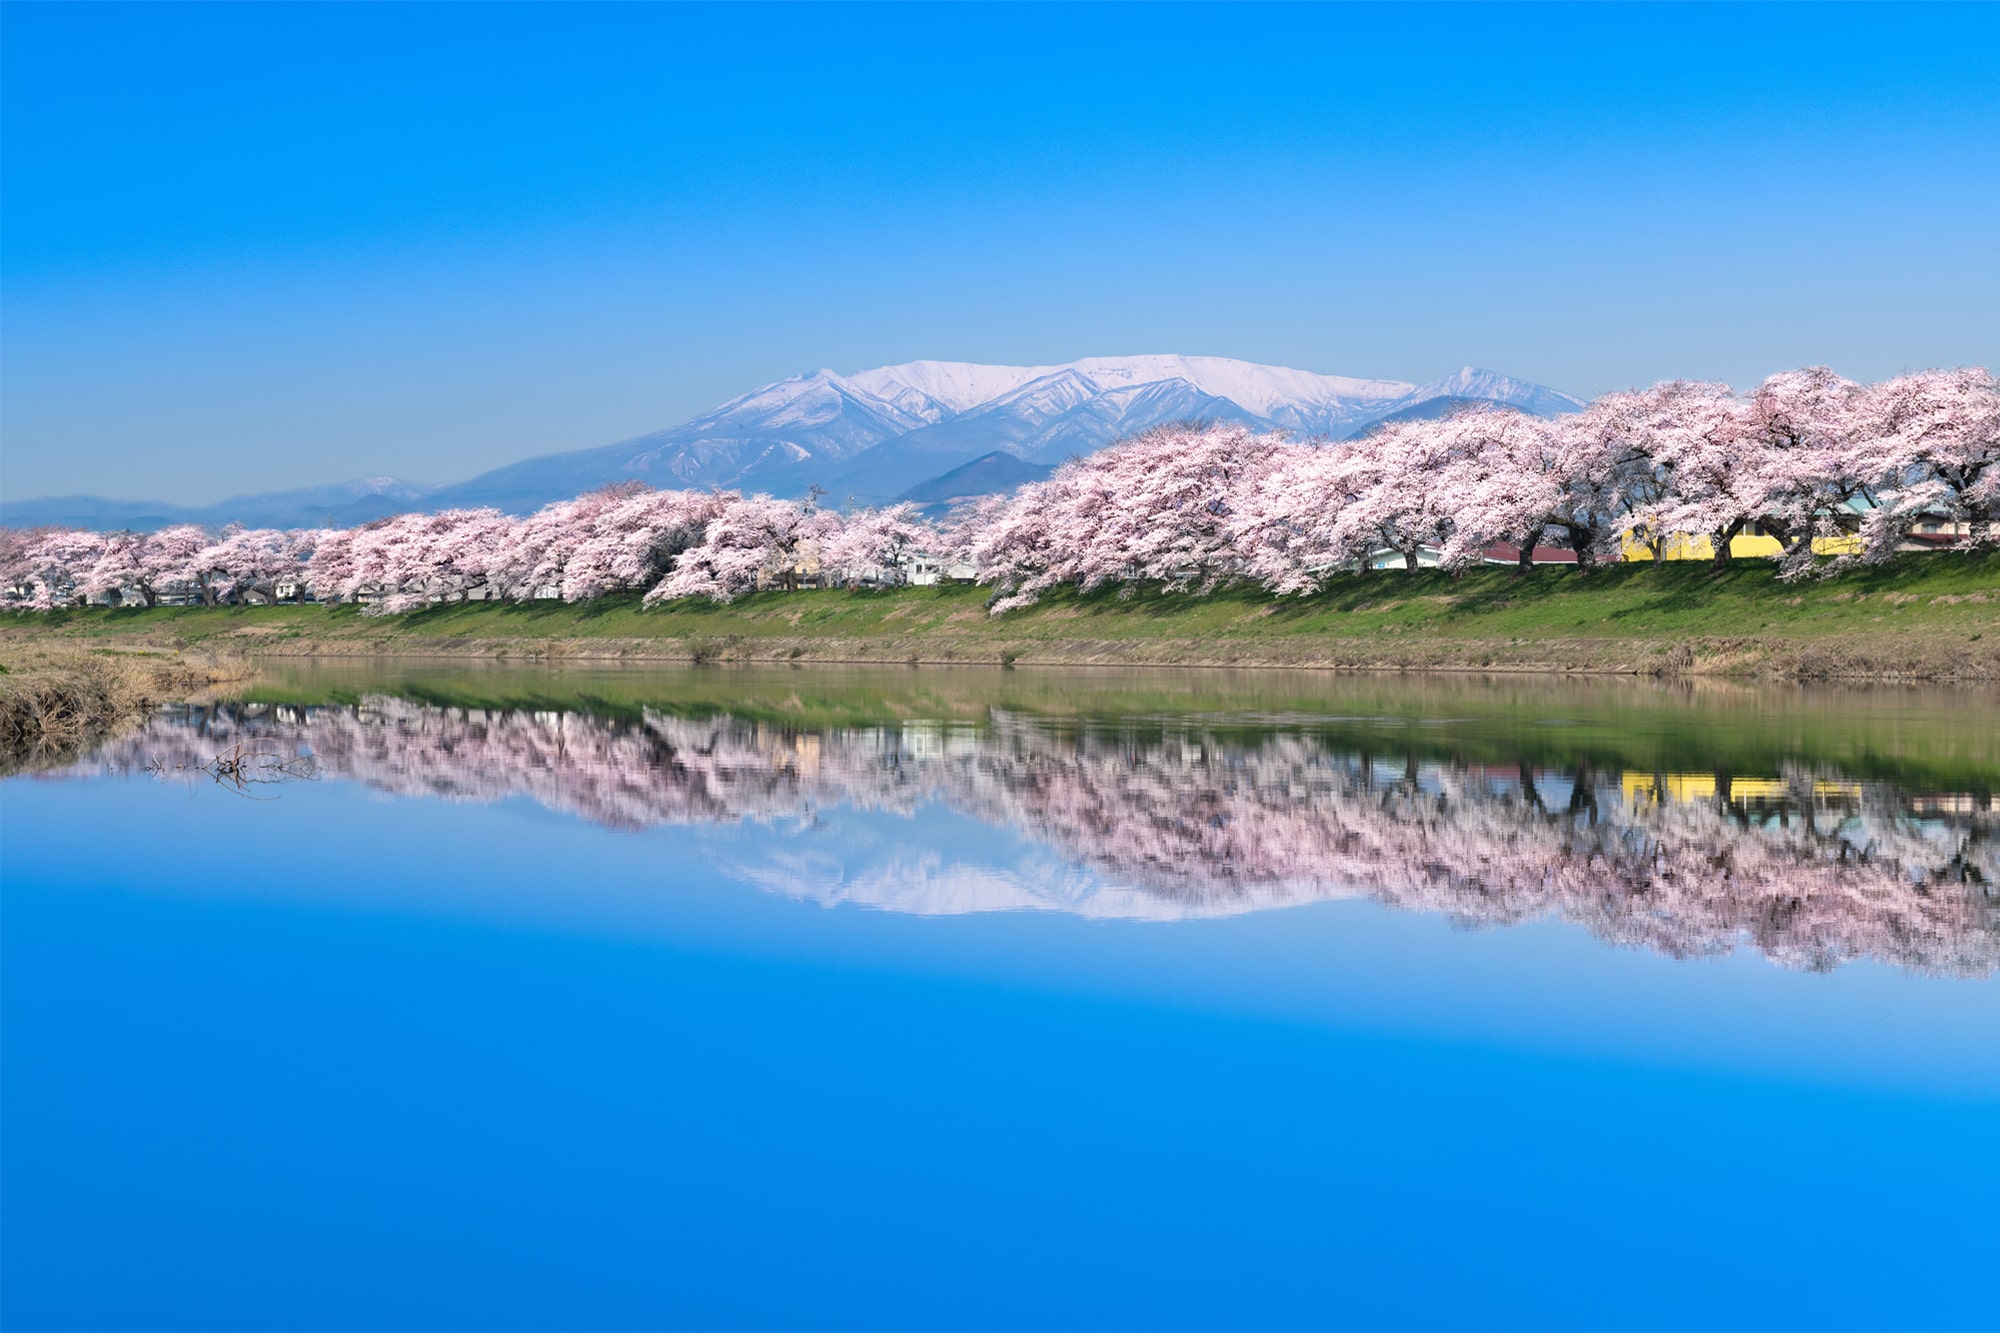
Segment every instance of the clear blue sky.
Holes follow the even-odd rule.
[[[1218,354],[1347,374],[1426,378],[1472,362],[1585,394],[1674,374],[1745,380],[1808,361],[1867,378],[1921,365],[2000,360],[2000,9],[1502,7],[1230,8],[117,6],[10,4],[1,12],[0,281],[5,493],[14,497],[69,491],[191,501],[378,472],[440,482],[533,454],[597,445],[673,423],[751,385],[825,365],[844,371],[918,357],[1025,362],[1153,350]]]

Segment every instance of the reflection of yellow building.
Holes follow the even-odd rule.
[[[1657,774],[1628,770],[1622,773],[1621,784],[1626,802],[1634,804],[1710,801],[1715,798],[1719,789],[1714,773],[1679,773]],[[1728,781],[1727,800],[1734,803],[1784,799],[1796,791],[1791,783],[1781,778],[1731,777]],[[1816,780],[1810,785],[1814,799],[1858,799],[1862,790],[1859,782]]]
[[[1784,546],[1778,539],[1763,532],[1759,525],[1751,524],[1729,541],[1731,559],[1775,559],[1783,554]],[[1675,533],[1667,539],[1664,546],[1666,560],[1713,560],[1715,547],[1709,537]],[[1813,538],[1812,547],[1815,554],[1823,556],[1856,555],[1862,551],[1862,539],[1857,535],[1845,534],[1838,536]],[[1651,561],[1654,557],[1651,548],[1628,530],[1620,536],[1623,561]]]
[[[1627,801],[1634,804],[1712,800],[1716,791],[1716,782],[1713,774],[1689,773],[1658,775],[1627,770],[1622,776],[1623,793]]]

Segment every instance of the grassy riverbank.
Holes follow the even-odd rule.
[[[1387,572],[1346,579],[1318,597],[1282,598],[1243,588],[1210,596],[1063,592],[1001,618],[985,613],[986,588],[760,593],[726,606],[687,602],[645,610],[629,596],[583,604],[457,605],[396,617],[365,616],[353,607],[94,609],[0,617],[0,657],[20,643],[200,650],[270,656],[449,656],[575,660],[1280,666],[1360,669],[1561,671],[1844,679],[2000,680],[2000,552],[1976,556],[1924,556],[1826,581],[1785,584],[1763,563],[1714,572],[1702,565],[1620,565],[1581,579],[1573,571],[1481,569],[1456,579],[1438,572]]]
[[[1348,673],[1182,668],[912,669],[862,666],[700,668],[572,663],[554,668],[460,659],[294,659],[268,663],[240,696],[246,704],[359,704],[382,694],[447,709],[489,712],[583,712],[640,726],[648,716],[731,719],[769,728],[772,736],[858,728],[918,729],[938,745],[959,730],[983,731],[1000,715],[1034,719],[1042,727],[1115,729],[1136,739],[1194,732],[1206,743],[1261,745],[1275,730],[1307,732],[1335,750],[1472,765],[1774,776],[1791,764],[1925,790],[1991,793],[2000,782],[2000,729],[1980,721],[2000,715],[2000,685],[1898,686],[1830,683],[1800,685],[1727,679],[1460,673]]]
[[[186,699],[221,684],[247,680],[253,672],[243,663],[218,660],[207,655],[155,652],[86,651],[61,643],[31,643],[17,635],[8,637],[0,664],[0,771],[60,760],[143,715],[161,702]]]

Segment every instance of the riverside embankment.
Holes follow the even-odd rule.
[[[1915,557],[1829,579],[1782,583],[1770,566],[1619,565],[1580,578],[1573,570],[1378,573],[1343,579],[1314,597],[1278,597],[1245,588],[1202,596],[1141,591],[1057,592],[1034,606],[996,617],[987,614],[988,589],[971,587],[765,592],[724,605],[690,600],[643,609],[635,596],[586,602],[463,603],[396,616],[371,616],[354,606],[267,606],[73,610],[0,616],[0,664],[19,652],[61,648],[275,657],[425,656],[566,661],[1216,666],[1358,670],[1567,672],[1793,679],[1988,681],[2000,679],[2000,553]]]
[[[0,653],[0,771],[63,761],[94,742],[144,717],[159,704],[195,698],[224,685],[248,680],[255,673],[248,664],[197,651],[82,649],[68,642],[10,632]]]

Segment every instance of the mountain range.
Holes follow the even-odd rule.
[[[102,531],[151,531],[188,522],[212,528],[238,521],[251,526],[287,528],[358,525],[385,516],[436,507],[429,501],[436,488],[409,484],[390,477],[378,477],[278,492],[239,495],[209,505],[189,506],[161,502],[106,499],[85,494],[22,500],[0,499],[0,527],[28,528],[49,525],[87,528]]]
[[[1304,438],[1350,439],[1384,420],[1439,415],[1467,403],[1500,403],[1545,416],[1579,409],[1582,401],[1553,389],[1470,367],[1428,384],[1341,377],[1216,357],[1153,355],[1084,359],[1061,365],[1020,367],[923,360],[845,375],[827,369],[762,386],[675,427],[603,447],[536,457],[447,486],[427,488],[383,478],[229,500],[197,508],[76,496],[0,503],[0,524],[151,528],[182,521],[283,526],[358,522],[403,510],[488,505],[519,513],[611,483],[637,479],[661,487],[722,487],[800,497],[817,487],[831,504],[877,504],[905,498],[927,504],[1014,487],[1062,462],[1154,425],[1191,419],[1235,421]]]

